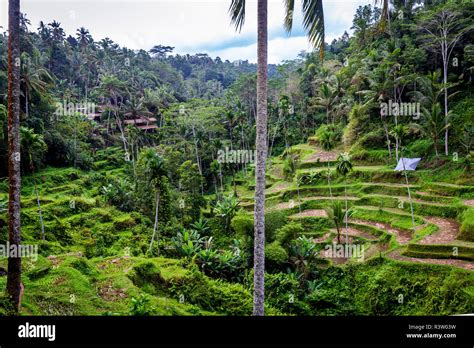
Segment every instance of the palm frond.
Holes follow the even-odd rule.
[[[293,19],[295,3],[295,0],[284,0],[285,6],[285,13],[284,26],[287,32],[290,33],[292,29],[293,23]]]
[[[231,23],[235,25],[235,29],[240,32],[245,21],[245,14],[246,0],[232,0],[231,4],[229,8],[229,13],[231,17]]]
[[[322,0],[303,0],[303,25],[308,35],[310,43],[315,47],[318,47],[320,51],[321,60],[324,56],[324,48],[325,32],[324,17],[323,4]]]

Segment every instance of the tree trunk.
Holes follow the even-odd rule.
[[[151,241],[149,248],[149,251],[151,251],[154,240],[155,234],[157,229],[158,221],[159,204],[160,200],[160,194],[159,190],[157,190],[156,195],[156,200],[155,217],[154,228]],[[159,253],[159,247],[158,249],[158,255]]]
[[[258,316],[264,316],[264,294],[265,260],[264,248],[265,244],[265,180],[267,149],[267,77],[268,34],[267,21],[267,0],[258,0],[258,25],[257,54],[258,58],[257,81],[257,116],[256,125],[257,129],[256,142],[257,155],[256,155],[255,178],[256,182],[255,193],[254,228],[255,235],[254,248],[254,300],[253,315]]]
[[[445,124],[447,127],[448,121],[448,101],[447,80],[447,73],[448,69],[447,62],[444,62],[443,71],[444,92],[444,108],[445,120]],[[449,131],[446,127],[445,133],[445,155],[447,156],[449,155],[448,140],[448,135]]]
[[[347,187],[346,185],[345,187],[345,217],[344,215],[345,223],[345,240],[347,245],[348,243],[348,220],[347,222],[348,216],[348,209],[347,192]],[[347,183],[345,184],[347,185]]]
[[[333,197],[332,192],[330,178],[330,166],[328,161],[327,163],[327,178],[329,190],[330,195],[331,199]]]
[[[390,144],[390,140],[387,126],[385,122],[383,120],[382,115],[381,118],[383,125],[386,138],[387,148],[388,146],[389,157],[392,158],[391,148]]]
[[[21,211],[20,200],[21,181],[20,166],[20,138],[19,134],[20,122],[20,0],[9,0],[9,27],[8,50],[8,156],[9,178],[9,221],[8,228],[10,245],[15,245],[19,248],[21,241],[21,224],[20,215]],[[22,286],[21,277],[21,257],[8,257],[7,292],[17,312],[19,308],[21,300],[21,290]]]
[[[28,118],[29,113],[28,98],[29,100],[28,95],[28,88],[26,88],[25,91],[25,115],[27,120]]]

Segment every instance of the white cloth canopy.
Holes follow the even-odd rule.
[[[414,171],[421,160],[421,158],[400,158],[394,171],[401,171],[405,170],[410,171]]]

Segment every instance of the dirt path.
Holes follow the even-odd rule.
[[[346,197],[342,196],[332,196],[334,197],[328,196],[312,196],[310,197],[301,197],[302,202],[303,201],[320,200],[345,200]],[[349,201],[354,201],[359,200],[359,197],[352,196],[348,196],[347,199]]]
[[[377,237],[369,233],[362,231],[359,230],[353,227],[348,227],[347,231],[347,235],[349,236],[356,237],[361,237],[368,240],[374,241],[378,239]],[[346,230],[344,226],[341,230],[341,240],[343,237],[345,241],[345,238]],[[336,229],[332,229],[331,231],[336,233],[337,235],[337,231]]]
[[[322,209],[314,209],[310,210],[306,210],[301,212],[302,213],[295,214],[290,216],[290,218],[295,218],[314,217],[328,217],[326,211]]]
[[[314,243],[321,243],[325,241],[326,241],[330,234],[331,233],[327,233],[322,236],[315,238],[313,240]]]
[[[365,220],[354,219],[350,219],[349,222],[350,222],[363,225],[369,225],[383,230],[391,234],[395,235],[398,243],[402,245],[404,245],[408,243],[412,238],[412,233],[408,231],[404,231],[396,228],[394,228],[388,224],[384,223]]]
[[[398,249],[386,255],[388,257],[396,260],[432,264],[443,265],[447,265],[462,268],[468,270],[474,270],[474,262],[460,260],[450,259],[441,259],[421,258],[417,258],[404,256],[400,254],[400,249]]]
[[[312,162],[317,162],[319,158],[320,163],[321,162],[335,161],[337,159],[338,153],[335,151],[328,151],[317,149],[315,149],[315,153],[312,154],[302,160],[303,163]]]
[[[465,199],[464,204],[469,206],[474,207],[474,199],[470,200],[466,200]]]
[[[290,187],[291,184],[286,182],[281,182],[283,183],[280,183],[267,189],[266,188],[266,193],[273,193],[286,190],[286,189]]]
[[[436,217],[424,217],[425,221],[426,221],[435,225],[438,226],[438,231],[433,234],[429,235],[425,237],[418,242],[421,244],[446,244],[451,242],[455,240],[458,234],[459,230],[459,224],[455,220]]]

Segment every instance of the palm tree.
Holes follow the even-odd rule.
[[[341,244],[340,235],[341,228],[347,215],[347,209],[345,212],[342,208],[342,203],[339,201],[333,201],[332,205],[331,207],[326,209],[327,214],[329,218],[330,219],[334,221],[336,227],[337,233],[337,238],[338,244]]]
[[[93,41],[92,37],[87,29],[83,27],[82,27],[76,30],[76,38],[82,48],[85,48],[89,43],[93,42]]]
[[[14,245],[18,248],[21,243],[21,222],[20,215],[21,211],[20,200],[21,183],[20,162],[20,0],[9,0],[9,32],[8,43],[9,47],[8,64],[8,137],[9,141],[8,152],[9,182],[9,241],[10,245]],[[7,292],[17,312],[21,304],[22,289],[23,287],[21,280],[21,257],[8,257]]]
[[[327,83],[324,83],[320,86],[319,95],[316,99],[316,104],[321,107],[325,109],[326,112],[327,124],[331,123],[330,119],[331,109],[333,104],[335,100],[335,92],[333,88]],[[333,120],[332,120],[333,123],[335,121]]]
[[[53,22],[47,25],[51,27],[51,32],[53,41],[58,42],[62,42],[66,34],[65,33],[63,28],[61,28],[61,23],[54,20],[53,21]]]
[[[431,109],[422,108],[422,115],[424,122],[420,124],[412,124],[411,126],[415,129],[419,131],[424,135],[429,138],[433,139],[433,145],[435,152],[437,158],[439,158],[438,147],[439,140],[444,131],[452,125],[450,123],[444,124],[445,118],[443,115],[440,104],[438,103],[432,105]],[[447,115],[449,119],[452,115],[452,111],[449,111]]]
[[[257,71],[257,93],[256,148],[257,152],[255,168],[255,194],[254,225],[255,231],[254,254],[254,302],[253,315],[264,316],[264,284],[265,258],[264,254],[265,240],[265,221],[264,217],[265,209],[265,183],[267,150],[267,115],[268,49],[268,0],[258,0],[257,7],[258,26],[257,45],[258,66]],[[316,47],[320,48],[321,59],[323,57],[324,39],[324,20],[322,0],[303,0],[303,24],[308,34],[310,42]],[[232,0],[229,10],[232,22],[237,30],[241,30],[245,20],[246,0]],[[290,33],[293,23],[293,16],[295,4],[295,0],[285,0],[285,29]]]
[[[149,248],[151,251],[153,244],[158,225],[158,217],[160,201],[160,197],[163,190],[163,179],[166,175],[165,166],[163,159],[153,148],[145,148],[140,154],[138,161],[138,166],[141,168],[150,185],[154,188],[155,192],[155,214],[154,227],[152,237]]]
[[[43,94],[46,92],[48,87],[53,80],[53,78],[49,71],[43,67],[43,64],[41,54],[37,49],[33,53],[33,57],[31,57],[25,52],[21,54],[21,88],[25,101],[25,114],[28,119],[29,112],[29,97],[32,92]]]
[[[337,161],[336,171],[345,178],[347,174],[351,171],[352,171],[353,167],[351,160],[351,159],[348,153],[343,153],[338,156]],[[347,213],[348,213],[347,190],[347,184],[346,182],[345,189],[345,217],[344,215],[346,234],[346,245],[348,242],[348,236],[347,232],[348,228],[348,224],[347,220],[348,218]]]
[[[23,153],[27,154],[29,159],[29,163],[32,173],[35,191],[40,219],[42,240],[45,240],[45,232],[41,206],[36,179],[34,171],[34,166],[33,155],[38,152],[42,152],[45,151],[47,146],[42,135],[36,134],[33,129],[22,127],[20,128],[21,138],[21,146]]]
[[[398,163],[399,155],[399,149],[401,149],[402,145],[402,138],[406,135],[407,129],[408,128],[404,125],[402,124],[398,124],[394,126],[390,132],[390,133],[396,140],[396,158]],[[401,154],[400,152],[400,156],[401,158]]]
[[[122,95],[126,88],[125,83],[117,78],[116,76],[110,75],[105,75],[107,76],[102,76],[100,84],[99,89],[103,95],[107,97],[109,107],[114,111],[114,115],[116,122],[118,128],[119,128],[125,152],[128,153],[127,145],[122,123],[122,119],[120,118],[119,111],[120,107],[119,103],[119,99],[122,100]],[[110,111],[109,116],[107,122],[107,133],[109,129]]]

